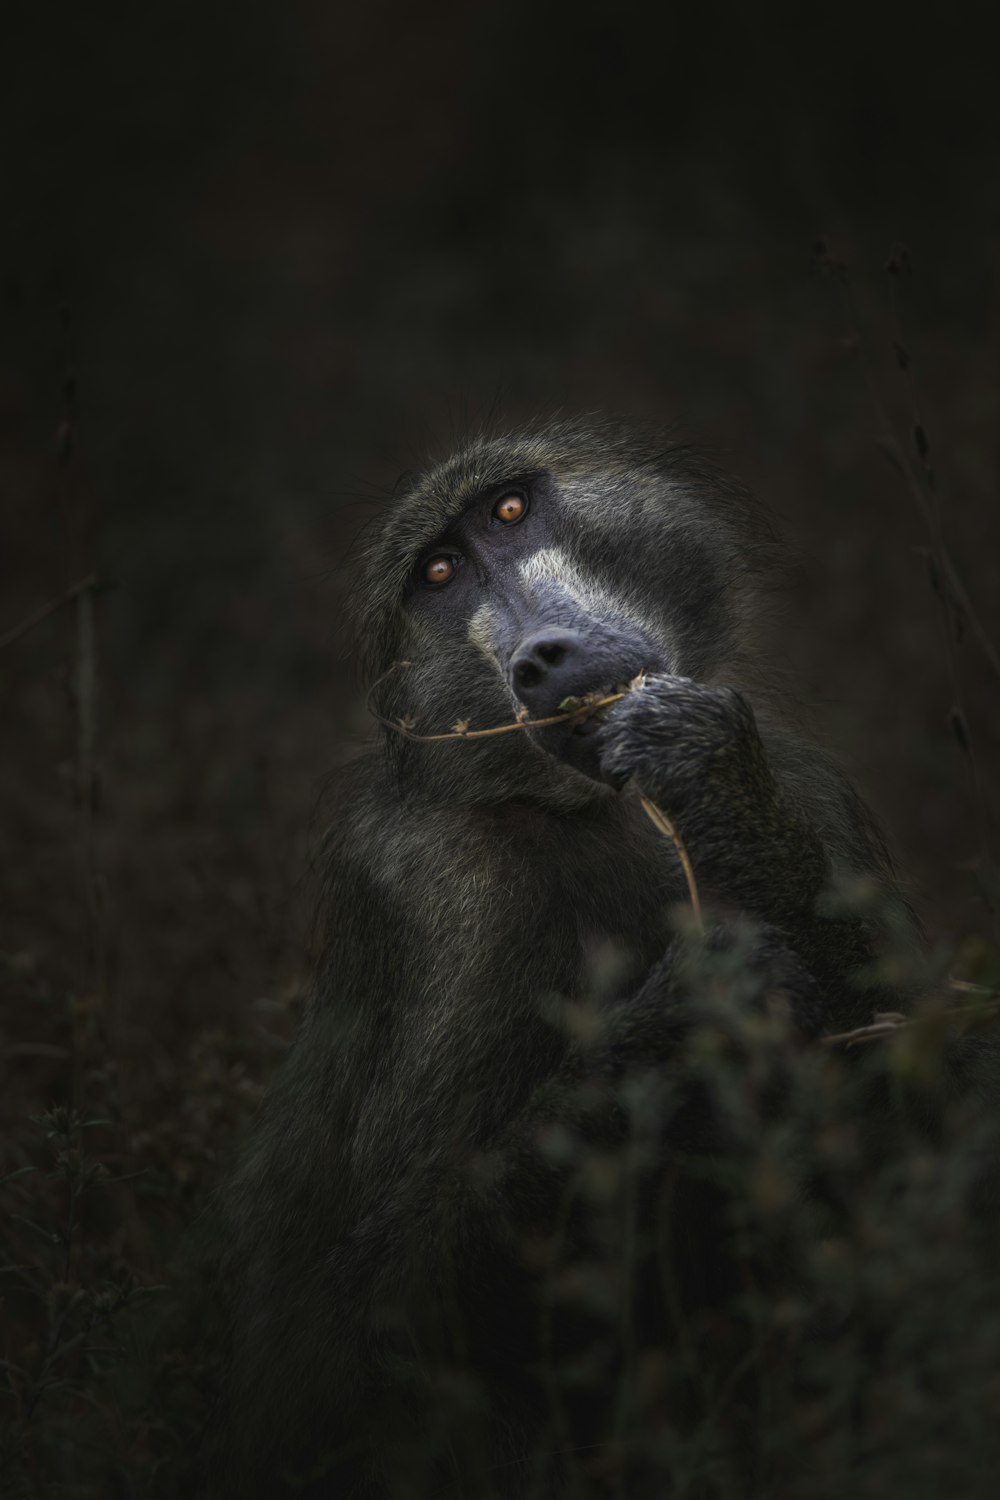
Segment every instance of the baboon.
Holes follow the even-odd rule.
[[[867,1021],[879,1003],[876,959],[886,926],[908,924],[881,838],[865,806],[830,758],[779,719],[757,641],[760,601],[777,547],[761,512],[686,447],[600,423],[555,422],[513,435],[484,433],[403,484],[369,543],[359,605],[366,669],[382,728],[341,784],[325,869],[325,946],[304,1023],[218,1204],[225,1248],[219,1282],[229,1319],[226,1374],[208,1490],[240,1497],[514,1496],[664,1492],[653,1471],[607,1441],[623,1359],[670,1342],[679,1311],[718,1308],[732,1289],[721,1189],[684,1164],[728,1149],[727,1125],[676,1062],[701,1019],[726,1033],[725,1007],[783,1016],[789,1062],[811,1037]],[[642,795],[672,822],[686,849],[706,913],[703,929],[693,919],[677,850],[644,812]],[[412,737],[510,723],[519,715],[545,724],[481,739]],[[882,894],[853,912],[835,893],[853,879]],[[622,696],[589,717],[564,709],[587,695]],[[587,1161],[606,1173],[608,1190],[578,1191]],[[668,1419],[696,1419],[696,1382]]]

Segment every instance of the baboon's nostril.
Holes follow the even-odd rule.
[[[559,665],[564,659],[566,655],[566,648],[563,644],[556,642],[541,643],[537,648],[538,653],[547,664],[554,666]]]
[[[517,686],[524,688],[529,688],[537,685],[542,679],[542,671],[534,662],[526,661],[517,665],[514,675]]]

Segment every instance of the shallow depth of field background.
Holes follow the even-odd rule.
[[[838,751],[886,824],[929,932],[940,942],[993,941],[1000,688],[978,635],[1000,643],[1000,261],[1000,139],[994,53],[976,16],[952,5],[925,23],[916,8],[508,5],[154,4],[133,7],[25,6],[7,19],[0,71],[0,637],[93,571],[99,579],[92,686],[79,690],[80,611],[72,602],[0,650],[0,1112],[16,1164],[35,1150],[29,1116],[55,1101],[111,1120],[100,1149],[117,1174],[142,1173],[96,1226],[92,1254],[154,1280],[289,1034],[308,957],[312,846],[322,821],[323,780],[365,737],[344,607],[356,537],[399,475],[485,417],[598,410],[678,422],[767,500],[799,559],[779,636],[783,668],[817,735]],[[916,498],[885,454],[887,443],[914,457],[914,423],[926,433],[947,544],[974,608],[952,652]],[[93,769],[81,768],[80,713],[95,732]]]

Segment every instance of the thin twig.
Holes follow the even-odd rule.
[[[991,987],[949,976],[947,983],[949,988],[957,992],[975,994],[987,999],[1000,999],[1000,992]]]
[[[77,645],[74,693],[77,718],[77,757],[76,762],[77,790],[81,806],[92,809],[95,798],[97,724],[97,644],[93,592],[93,587],[79,590],[76,597]]]
[[[698,923],[702,923],[702,912],[699,893],[692,866],[685,847],[670,819],[650,800],[644,794],[640,794],[640,801],[644,810],[657,829],[672,841],[679,857],[687,885],[692,908]]]
[[[64,594],[47,602],[0,637],[0,650],[7,648],[43,621],[82,594],[97,588],[97,576],[92,573],[74,583]]]
[[[517,731],[566,723],[581,722],[598,710],[622,699],[627,694],[620,692],[600,698],[584,699],[579,706],[556,715],[536,720],[525,717],[500,725],[474,731],[461,720],[451,731],[434,734],[418,734],[413,728],[415,721],[407,718],[389,719],[378,713],[373,704],[374,694],[387,677],[398,669],[410,669],[413,662],[402,660],[395,663],[377,679],[370,689],[367,700],[368,711],[375,720],[411,741],[426,743],[464,739],[477,740]]]
[[[77,723],[76,769],[78,805],[81,821],[83,876],[90,923],[94,984],[103,1003],[107,1001],[107,951],[104,890],[99,858],[98,835],[99,776],[97,758],[98,714],[98,640],[95,613],[95,590],[92,586],[79,591],[76,598],[77,631],[74,694]]]
[[[1000,654],[987,633],[959,576],[941,529],[936,492],[931,495],[926,466],[922,463],[919,474],[915,469],[908,451],[896,437],[896,428],[880,392],[870,360],[870,341],[864,334],[864,324],[847,263],[827,253],[820,263],[826,269],[835,271],[846,323],[863,358],[863,372],[873,412],[882,430],[881,450],[897,470],[927,528],[938,564],[953,600],[959,607],[993,672],[1000,682]],[[901,364],[899,331],[895,328],[896,364]],[[896,308],[892,306],[893,321],[897,323]],[[912,392],[912,376],[907,382]]]
[[[949,1022],[966,1017],[991,1020],[1000,1015],[1000,996],[988,1001],[946,1008],[938,1013],[908,1018],[898,1013],[877,1013],[873,1023],[844,1033],[835,1034],[823,1038],[824,1045],[863,1043],[881,1039],[905,1030],[920,1029],[941,1021]]]

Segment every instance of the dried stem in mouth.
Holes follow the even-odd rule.
[[[472,729],[468,720],[457,720],[450,731],[433,734],[422,734],[415,731],[416,720],[408,717],[389,719],[377,712],[373,704],[374,695],[383,682],[396,670],[413,668],[413,662],[402,660],[395,663],[375,681],[369,692],[367,702],[368,711],[376,721],[413,741],[424,743],[439,742],[457,739],[483,739],[514,731],[546,727],[564,723],[581,723],[590,716],[625,697],[627,692],[640,685],[644,679],[643,673],[630,682],[627,689],[603,696],[599,693],[590,693],[578,698],[565,698],[560,706],[563,711],[555,715],[533,720],[529,718],[527,709],[523,708],[517,711],[515,719],[507,723],[483,729]]]

